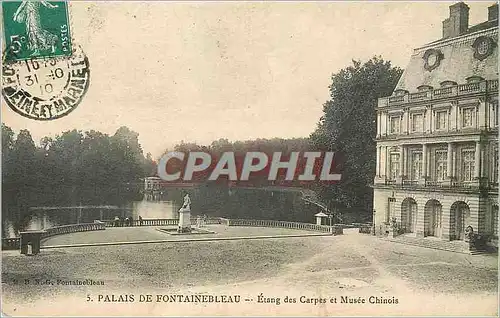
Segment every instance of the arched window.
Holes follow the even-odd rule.
[[[394,95],[397,96],[403,96],[409,93],[407,90],[401,89],[397,89],[394,91]]]
[[[418,92],[428,91],[433,89],[433,87],[429,85],[421,85],[417,87]]]
[[[457,82],[447,80],[440,83],[441,88],[451,87],[453,86],[457,86]]]
[[[466,77],[467,84],[480,82],[485,80],[483,79],[485,78],[483,78],[479,76],[472,76],[467,78]]]

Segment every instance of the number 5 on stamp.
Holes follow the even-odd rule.
[[[70,56],[72,53],[72,47],[69,24],[67,3],[63,1],[42,1],[2,1],[3,19],[3,23],[6,45],[6,53],[4,57],[6,61],[16,61],[37,58],[63,56]]]

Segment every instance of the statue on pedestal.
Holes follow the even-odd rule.
[[[185,209],[190,210],[190,206],[191,202],[189,195],[190,194],[186,194],[184,197],[184,201],[183,205],[181,209]]]
[[[191,224],[190,217],[191,219],[190,212],[191,212],[190,207],[191,201],[188,193],[184,197],[184,201],[183,205],[179,210],[179,222],[177,231],[180,233],[187,233],[191,232]]]

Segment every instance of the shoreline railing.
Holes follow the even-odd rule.
[[[81,224],[75,224],[59,226],[54,227],[46,229],[44,234],[42,234],[42,239],[57,235],[72,233],[91,231],[104,230],[106,229],[105,224],[101,223],[83,223]]]
[[[372,225],[359,223],[347,224],[321,225],[310,223],[295,222],[271,220],[235,219],[216,217],[202,219],[202,225],[220,224],[227,226],[237,226],[262,227],[293,229],[326,233],[333,235],[338,235],[343,234],[343,228],[360,227],[360,233],[368,233]],[[143,219],[141,220],[133,220],[132,223],[122,223],[111,220],[96,221],[92,223],[73,224],[54,227],[45,230],[45,232],[42,236],[42,240],[53,236],[80,232],[104,230],[108,227],[126,227],[149,226],[178,226],[179,219]],[[14,250],[20,248],[20,237],[14,238],[2,238],[2,250]],[[196,226],[198,218],[191,218],[191,224]]]
[[[331,226],[308,223],[268,220],[240,219],[218,218],[209,218],[204,221],[202,217],[201,221],[203,225],[220,224],[228,226],[244,226],[267,227],[283,228],[313,231],[327,233],[337,233],[341,232],[338,228],[342,229],[343,225],[335,225]],[[177,226],[179,221],[178,219],[143,219],[141,220],[133,220],[132,223],[122,222],[118,220],[104,220],[103,223],[108,227],[123,227],[146,226]],[[191,224],[196,225],[197,223],[197,218],[191,218]],[[337,229],[332,231],[332,228]]]
[[[73,224],[53,227],[43,230],[46,232],[42,234],[42,240],[57,235],[73,233],[90,231],[105,230],[106,228],[104,223],[82,223],[80,224]],[[2,250],[13,250],[20,249],[20,237],[13,238],[2,238]]]
[[[312,231],[334,234],[340,232],[338,229],[342,230],[343,228],[338,225],[329,226],[325,225],[319,225],[310,223],[292,222],[285,221],[267,220],[240,219],[223,219],[225,225],[230,226],[240,226],[261,227],[265,227],[282,228]]]
[[[152,226],[178,226],[179,219],[135,219],[128,222],[125,220],[106,220],[100,221],[105,224],[106,227],[119,227]],[[201,218],[201,222],[208,225],[213,224],[222,224],[221,218],[209,218],[205,219]],[[191,218],[191,224],[197,224],[199,218]]]

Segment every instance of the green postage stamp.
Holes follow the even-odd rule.
[[[4,57],[6,61],[23,60],[41,57],[70,56],[72,52],[72,47],[69,24],[67,3],[63,1],[45,1],[16,1],[2,2],[4,31],[6,44],[6,53]]]
[[[3,58],[2,75],[2,94],[7,105],[14,111],[24,117],[36,120],[50,120],[62,117],[68,114],[78,106],[86,92],[89,84],[90,73],[88,60],[80,46],[72,41],[67,2],[63,1],[3,1],[2,5],[5,42]]]

